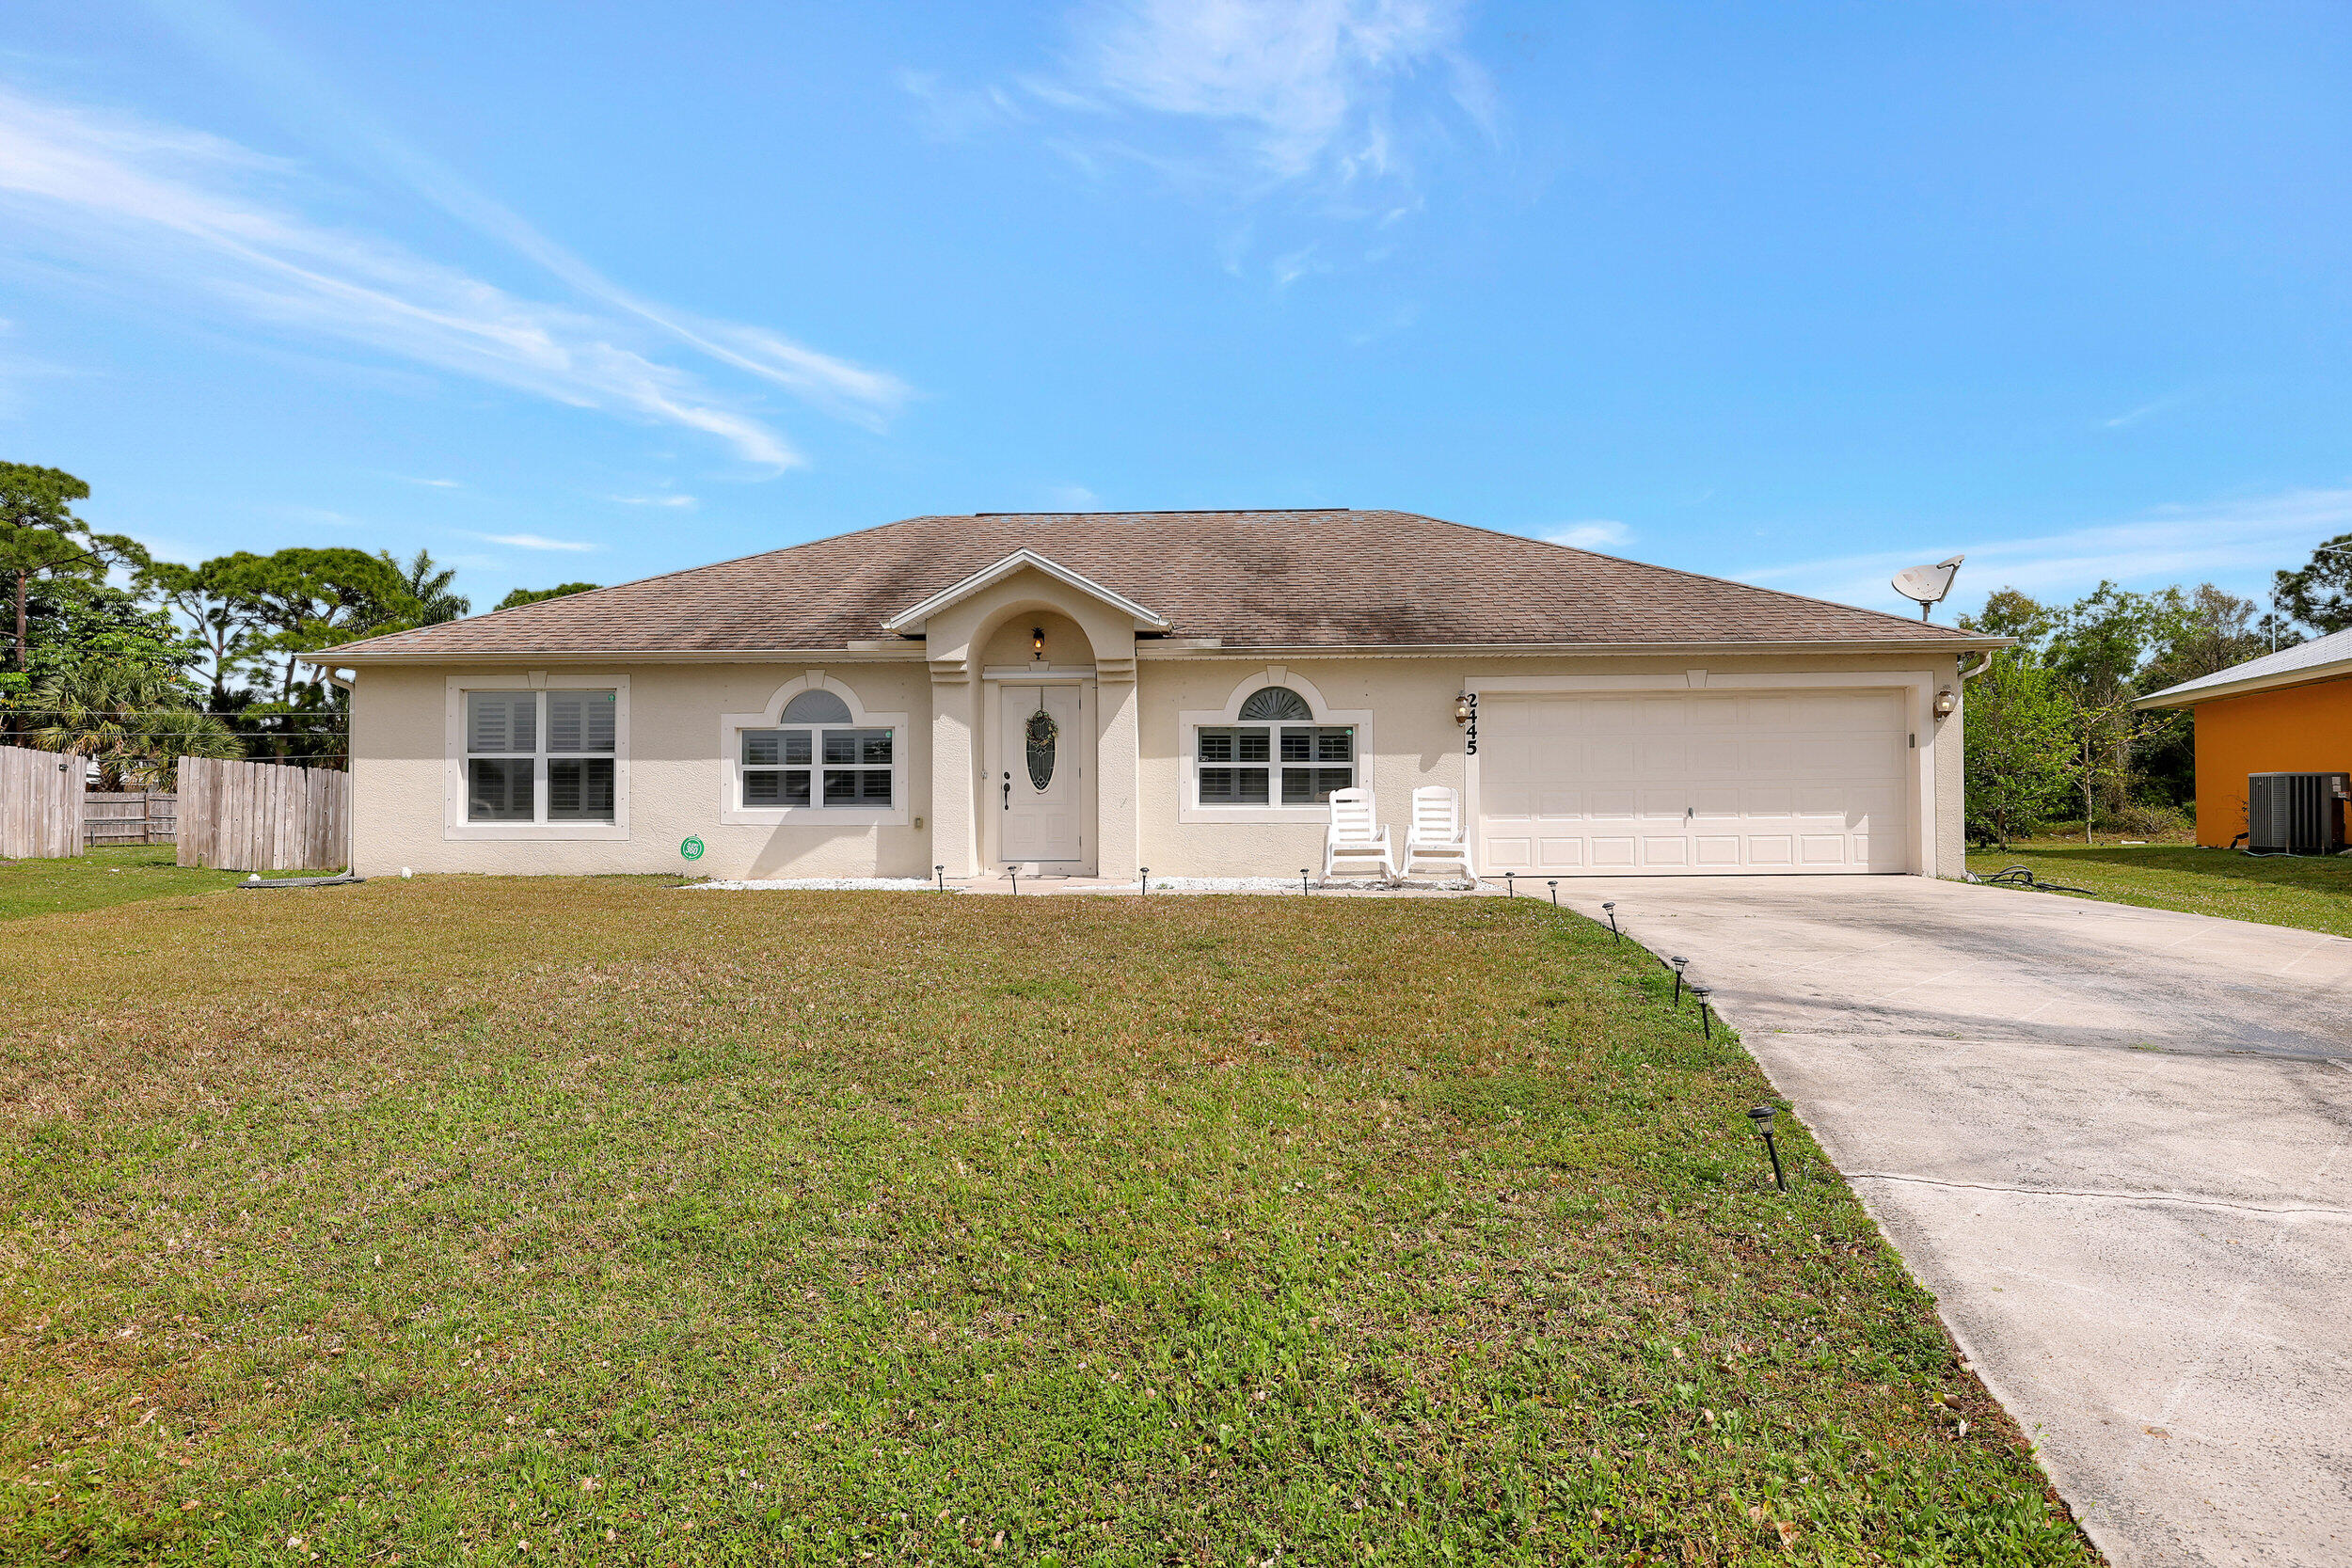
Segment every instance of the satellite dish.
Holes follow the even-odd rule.
[[[1911,567],[1898,573],[1892,579],[1892,586],[1904,595],[1919,603],[1923,621],[1928,618],[1930,608],[1946,597],[1964,557],[1957,555],[1939,563]]]

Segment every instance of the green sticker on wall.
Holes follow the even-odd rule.
[[[704,841],[697,836],[689,836],[680,844],[680,852],[683,858],[690,862],[699,860],[704,855],[706,847]]]

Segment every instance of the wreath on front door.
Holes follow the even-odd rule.
[[[1035,789],[1041,792],[1047,788],[1054,772],[1059,726],[1041,705],[1026,721],[1025,732],[1027,771]]]

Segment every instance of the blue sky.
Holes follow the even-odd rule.
[[[2352,9],[2337,6],[1525,6],[1417,0],[1096,0],[1047,6],[364,5],[18,0],[0,20],[0,455],[72,468],[94,486],[87,515],[181,559],[304,543],[433,550],[484,606],[513,586],[632,578],[930,512],[1386,505],[1892,609],[1891,570],[1966,550],[1957,608],[2007,582],[2047,594],[2210,578],[2249,593],[2352,521]]]

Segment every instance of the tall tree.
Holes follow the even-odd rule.
[[[1998,652],[1985,672],[1971,683],[1964,707],[1965,804],[1971,835],[2008,847],[2011,837],[2029,834],[2055,811],[2078,776],[2074,707],[2051,673],[2021,648]]]
[[[229,679],[252,655],[256,640],[262,634],[260,606],[232,576],[232,563],[240,558],[221,557],[193,567],[171,562],[155,562],[144,576],[150,589],[192,624],[202,643],[209,671],[213,710],[227,710],[234,701]]]
[[[2274,575],[2273,602],[2284,614],[2325,634],[2352,628],[2352,532],[2336,536],[2316,547],[2309,563],[2294,571],[2280,571]]]
[[[251,606],[258,630],[246,656],[248,665],[268,667],[278,677],[279,702],[291,701],[296,677],[293,655],[419,624],[420,608],[402,571],[387,558],[348,547],[295,548],[261,556],[245,551],[206,563],[205,571],[216,568],[218,589]]]
[[[19,673],[29,669],[28,590],[34,579],[66,574],[101,579],[111,566],[145,564],[146,553],[127,536],[96,532],[71,510],[73,502],[88,499],[88,485],[60,468],[0,462],[0,571],[13,581],[15,665]]]
[[[470,599],[452,591],[457,569],[438,565],[425,549],[420,548],[412,560],[405,565],[388,552],[379,552],[381,558],[400,573],[419,609],[413,619],[417,625],[437,625],[465,616],[470,610]]]

